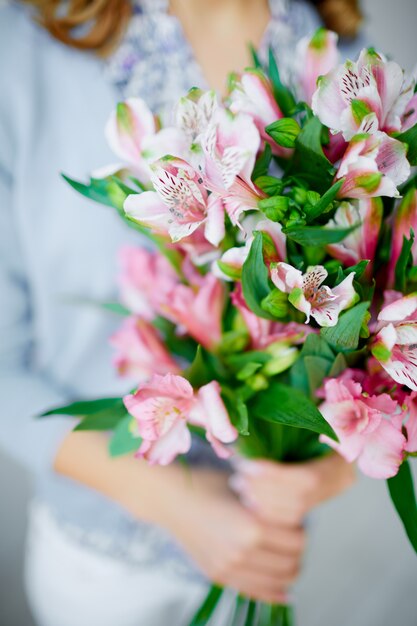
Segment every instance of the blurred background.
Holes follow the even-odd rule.
[[[357,486],[346,495],[321,507],[310,521],[310,541],[304,572],[295,593],[298,612],[299,626],[391,626],[396,623],[405,626],[417,626],[417,559],[407,542],[400,524],[391,506],[384,482],[372,481],[360,477]],[[22,577],[26,508],[31,492],[30,477],[0,450],[0,626],[33,626],[24,598]],[[365,34],[366,41],[393,57],[409,71],[417,68],[417,0],[362,0],[367,19]],[[378,607],[377,614],[372,607]]]

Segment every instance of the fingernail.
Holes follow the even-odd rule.
[[[241,494],[246,488],[246,483],[245,479],[241,476],[237,474],[233,474],[233,475],[229,477],[228,482],[230,488],[235,492],[239,494]]]

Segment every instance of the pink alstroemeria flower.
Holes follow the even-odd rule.
[[[207,188],[216,193],[221,193],[230,189],[238,176],[249,183],[258,151],[260,147],[260,135],[251,117],[245,114],[234,115],[229,111],[219,107],[215,112],[211,123],[203,134],[201,140],[205,163],[205,181]]]
[[[119,260],[121,268],[119,279],[120,295],[122,304],[134,313],[148,320],[152,320],[161,311],[161,307],[166,300],[173,287],[179,283],[179,278],[170,264],[164,256],[156,251],[149,251],[144,248],[129,246],[124,246],[119,253]]]
[[[366,260],[373,261],[375,254],[381,226],[383,214],[383,206],[380,198],[373,198],[351,202],[344,201],[340,204],[332,220],[327,223],[326,227],[331,228],[348,228],[358,224],[360,225],[341,242],[336,244],[329,244],[327,247],[328,252],[335,258],[340,260],[346,266],[354,265],[362,260]],[[370,263],[367,269],[368,273],[371,269],[372,263]]]
[[[219,385],[215,380],[202,387],[195,394],[189,382],[183,377],[170,374],[163,376],[155,374],[147,383],[143,383],[135,393],[125,396],[124,401],[127,410],[136,419],[139,433],[143,440],[137,455],[145,458],[152,464],[166,465],[172,462],[177,455],[187,453],[191,446],[191,436],[187,423],[199,426],[206,430],[206,436],[218,456],[225,458],[231,454],[223,444],[234,442],[238,435],[230,420],[221,398]]]
[[[285,343],[289,345],[298,345],[303,343],[308,334],[315,331],[307,326],[293,322],[287,323],[276,322],[259,317],[248,308],[244,299],[240,283],[237,283],[234,291],[231,295],[231,299],[233,304],[239,311],[248,329],[252,349],[257,350],[262,350],[275,343]]]
[[[311,315],[321,327],[333,326],[337,324],[340,312],[350,307],[354,302],[357,296],[352,284],[355,272],[350,273],[341,283],[332,289],[322,284],[329,274],[323,266],[316,266],[309,270],[305,274],[288,264],[281,262],[271,266],[271,278],[276,287],[281,291],[288,294],[291,304],[306,315],[306,324],[308,324]]]
[[[364,133],[355,136],[351,141],[341,161],[335,180],[344,179],[344,183],[338,193],[338,198],[357,198],[362,199],[382,196],[393,197],[399,197],[397,186],[407,180],[410,174],[411,168],[406,156],[407,148],[405,144],[382,133],[378,132],[372,135]]]
[[[365,130],[373,133],[377,131],[393,132],[401,129],[401,115],[412,95],[410,87],[404,84],[404,73],[400,66],[394,62],[384,60],[382,56],[371,49],[363,49],[357,62],[347,60],[344,65],[340,65],[326,75],[319,78],[318,88],[313,97],[312,102],[313,112],[317,115],[321,122],[327,126],[334,132],[343,132],[345,139],[349,140],[357,133]]]
[[[396,208],[394,213],[392,225],[392,239],[391,252],[388,267],[388,284],[391,288],[394,283],[396,265],[402,249],[404,236],[409,240],[411,228],[417,234],[417,190],[411,188],[406,194]],[[414,241],[411,251],[414,265],[417,265],[417,243]]]
[[[296,49],[296,64],[298,79],[301,89],[300,97],[311,105],[313,95],[317,88],[317,82],[319,77],[327,74],[336,67],[339,61],[338,38],[337,34],[324,28],[319,28],[312,37],[305,37],[300,40]]]
[[[200,174],[186,161],[173,157],[167,156],[151,165],[152,173],[150,177],[156,191],[148,191],[138,194],[129,195],[125,200],[124,207],[126,214],[139,223],[150,228],[155,232],[164,234],[169,233],[172,241],[176,242],[190,235],[203,224],[205,224],[205,238],[216,247],[224,236],[225,229],[224,222],[224,211],[220,199],[213,194],[209,196]]]
[[[374,356],[394,381],[407,386],[410,390],[417,391],[417,294],[410,294],[396,300],[385,306],[378,315],[378,320],[380,329],[377,333],[371,349]]]
[[[120,329],[110,337],[110,345],[117,350],[113,361],[118,373],[122,376],[130,377],[141,382],[154,373],[159,374],[176,373],[179,369],[175,361],[168,352],[154,327],[148,322],[135,316],[131,316],[125,319]]]
[[[220,342],[222,329],[222,318],[225,292],[222,282],[211,273],[200,278],[199,286],[187,286],[183,284],[177,284],[170,292],[161,310],[162,315],[171,320],[202,345],[208,349],[212,349]]]
[[[181,98],[176,107],[175,114],[176,127],[180,129],[188,139],[191,144],[195,144],[199,139],[201,134],[211,122],[214,114],[219,106],[217,94],[214,90],[206,91],[205,92],[197,88],[192,88],[185,97]]]
[[[262,199],[266,198],[266,194],[261,190],[250,180],[243,179],[239,176],[237,176],[231,187],[226,191],[218,189],[218,196],[222,201],[229,217],[233,225],[241,226],[239,221],[241,214],[247,211],[251,211],[258,210],[258,202]]]
[[[243,265],[249,254],[254,239],[253,234],[247,237],[244,245],[228,249],[217,262],[213,263],[213,270],[216,275],[226,280],[235,280],[240,278]],[[252,232],[254,230],[265,233],[270,241],[270,245],[264,247],[264,261],[268,264],[285,260],[286,256],[286,237],[283,233],[281,224],[264,219],[258,220],[250,220],[253,226]],[[245,222],[242,226],[245,231],[249,231]],[[265,258],[265,252],[268,254]]]
[[[417,452],[417,392],[413,392],[405,398],[404,403],[406,416],[405,429],[407,437],[407,442],[405,448],[407,452],[412,454]]]
[[[128,412],[136,419],[139,433],[143,440],[137,455],[145,458],[152,464],[166,465],[172,462],[177,455],[188,452],[191,446],[191,435],[187,426],[187,422],[194,400],[193,388],[187,380],[180,376],[169,374],[162,376],[155,374],[147,383],[143,383],[135,393],[124,396],[124,403]]]
[[[288,158],[292,155],[292,150],[286,149],[276,144],[266,132],[264,128],[279,119],[284,117],[274,97],[272,85],[270,81],[263,72],[257,69],[247,69],[234,83],[229,97],[230,103],[230,110],[235,114],[243,113],[249,115],[253,120],[263,141],[270,143],[273,153],[284,158]]]
[[[206,432],[206,437],[212,446],[217,456],[224,459],[230,458],[232,451],[224,445],[234,442],[238,437],[238,433],[235,427],[231,424],[230,419],[223,401],[221,397],[221,389],[218,381],[212,381],[199,389],[195,396],[195,402],[190,414],[189,422],[193,424],[204,428]]]
[[[413,127],[417,122],[417,93],[415,93],[408,103],[402,116],[401,121],[401,129],[403,132]]]
[[[138,163],[142,160],[143,141],[147,137],[155,135],[157,128],[154,116],[145,102],[140,98],[130,98],[123,102],[119,103],[116,108],[112,113],[108,121],[105,129],[105,133],[108,143],[115,154],[124,161],[134,165]]]
[[[358,466],[364,474],[373,478],[385,479],[396,475],[403,459],[403,453],[406,442],[405,438],[401,431],[402,421],[402,415],[399,405],[386,394],[370,396],[363,393],[361,384],[351,379],[347,370],[343,376],[337,379],[328,379],[325,384],[324,391],[325,400],[319,407],[320,411],[326,420],[333,428],[340,442],[338,443],[325,436],[320,436],[320,440],[339,452],[349,462],[358,461]]]
[[[117,156],[125,163],[143,180],[148,181],[150,175],[149,164],[168,153],[181,157],[188,154],[188,143],[185,135],[179,128],[169,127],[159,130],[154,116],[145,102],[140,98],[129,98],[124,102],[119,103],[106,124],[105,133],[108,144]],[[123,169],[123,164],[117,164],[100,170],[100,177],[105,177]]]

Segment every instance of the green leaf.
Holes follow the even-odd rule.
[[[303,357],[308,356],[317,356],[328,360],[332,363],[334,359],[334,354],[331,348],[327,342],[324,338],[317,334],[309,334],[304,343],[301,354]]]
[[[305,356],[304,362],[308,378],[310,396],[314,398],[316,392],[322,385],[323,381],[329,374],[331,367],[330,362],[325,358],[314,356]]]
[[[347,228],[327,228],[319,226],[297,226],[283,229],[283,231],[287,237],[299,244],[305,246],[320,246],[339,242],[346,238],[350,234],[357,229],[360,224],[357,224]]]
[[[341,315],[336,326],[323,328],[321,330],[321,336],[332,346],[339,351],[352,350],[356,350],[358,346],[361,328],[369,307],[370,302],[361,302]]]
[[[241,435],[245,436],[249,435],[248,426],[249,426],[248,411],[241,389],[233,389],[223,384],[221,395],[232,423]]]
[[[359,280],[362,276],[366,270],[366,269],[369,264],[369,260],[362,260],[356,264],[345,269],[341,270],[341,275],[339,280],[339,276],[336,284],[337,284],[346,278],[350,273],[355,272],[355,280]]]
[[[255,165],[254,169],[252,173],[252,180],[255,180],[262,176],[268,175],[268,171],[269,167],[272,157],[272,151],[270,145],[266,143],[264,150],[257,159]]]
[[[287,87],[283,85],[272,47],[269,47],[269,57],[268,70],[273,88],[274,96],[282,112],[286,117],[291,115],[295,108],[296,102],[292,93]]]
[[[394,505],[402,522],[407,535],[413,548],[417,553],[417,505],[412,476],[409,463],[408,461],[404,461],[401,466],[397,475],[387,480],[388,487],[391,498]]]
[[[127,413],[126,409],[123,404],[114,406],[84,417],[74,429],[76,431],[86,431],[84,430],[102,431],[113,430],[118,425],[120,421],[126,417]]]
[[[221,342],[218,347],[219,351],[223,354],[228,354],[233,353],[240,352],[245,349],[248,344],[249,340],[249,336],[248,332],[246,328],[242,329],[229,331],[222,334]]]
[[[251,363],[247,363],[236,375],[236,378],[241,381],[243,381],[249,378],[259,370],[262,366],[261,364],[254,362],[249,362]]]
[[[292,118],[282,118],[265,127],[266,133],[280,146],[291,149],[295,147],[295,142],[301,130],[301,129],[297,121]]]
[[[318,383],[318,378],[315,374],[314,369],[314,363],[316,358],[320,373],[324,372],[329,373],[335,358],[333,351],[328,344],[325,339],[316,334],[310,334],[306,339],[297,362],[293,365],[290,371],[290,379],[293,386],[302,391],[307,395],[311,395],[311,391]],[[308,365],[311,371],[308,371],[307,366]]]
[[[79,401],[69,404],[51,409],[41,415],[41,417],[60,414],[71,416],[88,415],[100,412],[105,409],[123,406],[123,402],[120,397],[107,398],[91,400]]]
[[[242,268],[242,287],[243,293],[247,306],[259,317],[267,319],[275,319],[270,315],[262,308],[262,302],[269,294],[271,290],[268,278],[268,270],[264,262],[263,253],[263,241],[261,232],[254,232],[254,239],[249,254]]]
[[[183,358],[190,363],[194,360],[196,353],[197,345],[195,341],[189,337],[185,336],[179,336],[176,331],[177,329],[173,323],[166,319],[158,315],[152,322],[152,324],[162,335],[165,343],[171,353]]]
[[[235,605],[233,615],[231,621],[229,622],[230,626],[241,626],[244,621],[246,622],[246,616],[248,611],[249,603],[249,599],[238,595],[235,600]]]
[[[330,370],[328,374],[329,378],[335,378],[339,376],[343,373],[347,367],[347,362],[343,354],[342,353],[338,353]]]
[[[207,360],[205,350],[198,344],[194,360],[191,365],[183,372],[183,376],[188,380],[193,387],[198,388],[210,382],[213,378],[213,372],[209,362]]]
[[[225,359],[225,361],[228,365],[237,370],[239,370],[249,363],[257,363],[263,365],[270,361],[272,357],[271,355],[265,352],[261,351],[248,351],[241,354],[232,355],[228,355]]]
[[[257,69],[262,69],[262,65],[257,52],[256,48],[251,44],[249,44],[249,49],[254,67]]]
[[[305,181],[311,189],[320,193],[325,193],[332,186],[335,169],[325,155],[322,148],[321,141],[323,126],[316,117],[311,117],[297,137],[295,153],[289,174],[294,174]]]
[[[400,255],[396,264],[395,269],[395,289],[399,291],[405,291],[406,284],[407,280],[407,268],[409,264],[412,259],[411,253],[414,242],[414,231],[410,228],[410,238],[408,239],[403,235],[403,243]]]
[[[189,626],[207,626],[208,623],[222,595],[224,590],[216,585],[212,585],[204,601],[190,622]]]
[[[128,316],[131,315],[131,311],[118,302],[102,302],[100,303],[99,303],[102,308],[116,314],[124,316]]]
[[[407,158],[411,165],[413,166],[417,165],[417,124],[406,131],[402,133],[394,136],[396,139],[407,144],[408,146]]]
[[[271,315],[276,318],[282,318],[286,316],[288,312],[288,296],[276,288],[274,288],[262,302],[261,305],[263,309]]]
[[[273,382],[266,391],[259,393],[251,403],[249,409],[254,416],[261,419],[298,428],[310,430],[319,434],[323,434],[337,441],[337,437],[331,427],[310,399],[297,389],[277,382]]]
[[[305,211],[309,222],[313,221],[327,210],[335,199],[345,180],[342,179],[331,186],[317,202],[313,204],[305,205]]]
[[[100,179],[90,178],[88,185],[62,174],[63,178],[72,188],[85,197],[98,203],[115,208],[121,213],[123,210],[123,205],[127,196],[133,193],[138,193],[138,191],[130,188],[116,177],[104,178]]]
[[[137,451],[142,441],[141,437],[135,436],[132,432],[132,422],[134,425],[134,418],[129,414],[119,421],[109,442],[109,452],[111,457],[116,457]]]

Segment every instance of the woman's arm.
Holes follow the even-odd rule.
[[[298,574],[305,541],[301,518],[293,523],[284,525],[267,523],[246,510],[233,495],[228,487],[228,476],[225,472],[184,467],[175,464],[165,467],[153,466],[129,456],[111,459],[107,451],[108,436],[94,432],[73,432],[66,437],[59,449],[55,461],[55,470],[90,487],[99,491],[128,510],[134,517],[159,525],[171,533],[210,579],[257,599],[272,603],[285,602],[285,592]]]

